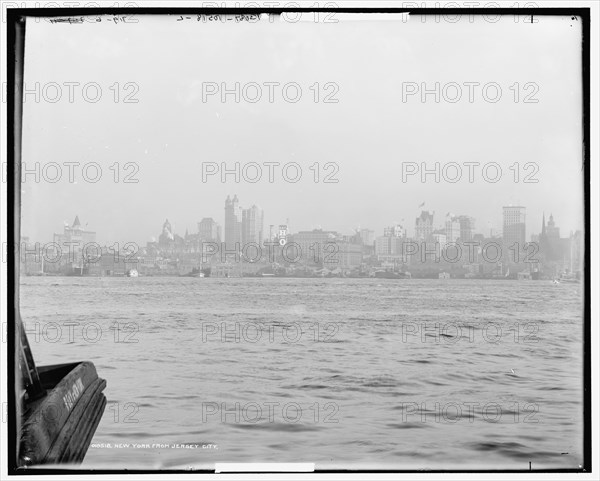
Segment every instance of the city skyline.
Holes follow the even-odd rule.
[[[447,214],[442,228],[434,224],[434,214],[424,210],[415,220],[414,235],[409,235],[406,228],[399,224],[387,225],[380,236],[370,229],[357,229],[350,235],[323,229],[292,231],[287,224],[269,225],[269,237],[263,238],[263,211],[255,205],[248,209],[243,209],[236,194],[225,199],[225,232],[213,218],[205,217],[197,225],[197,233],[186,229],[184,237],[176,232],[167,218],[164,222],[160,236],[142,246],[133,242],[102,245],[96,241],[96,232],[83,227],[77,214],[72,225],[65,224],[63,233],[55,233],[53,242],[44,244],[23,237],[20,247],[23,273],[27,275],[136,275],[152,275],[204,276],[213,274],[217,277],[244,276],[342,276],[407,278],[439,276],[443,278],[515,278],[523,280],[581,275],[583,247],[583,236],[580,230],[563,237],[552,213],[547,220],[543,213],[540,233],[531,233],[529,242],[525,228],[526,206],[502,206],[503,227],[500,235],[492,233],[488,236],[475,232],[476,221],[472,216]]]
[[[541,222],[542,215],[552,213],[558,219],[566,232],[583,229],[583,210],[575,212],[563,202],[547,203],[538,198],[531,206],[524,202],[508,202],[497,204],[485,203],[484,207],[473,207],[474,202],[458,198],[455,205],[449,206],[447,201],[427,201],[421,197],[402,202],[395,209],[388,206],[375,210],[370,214],[357,207],[354,219],[349,212],[340,211],[339,217],[331,213],[335,208],[332,200],[321,213],[318,208],[313,219],[307,219],[307,213],[298,209],[297,202],[291,202],[288,210],[283,202],[277,202],[270,208],[268,203],[256,199],[265,197],[249,191],[246,196],[238,193],[238,197],[248,199],[247,206],[260,205],[264,212],[263,226],[277,225],[289,219],[289,224],[296,230],[310,230],[321,227],[350,233],[356,228],[368,228],[379,232],[391,224],[400,224],[412,231],[415,219],[424,210],[434,213],[437,222],[442,226],[444,217],[449,210],[455,215],[468,215],[477,219],[476,231],[488,235],[491,230],[501,233],[503,224],[502,216],[497,214],[504,205],[526,205],[528,212],[526,222],[527,232],[533,232]],[[187,229],[191,231],[203,217],[214,217],[224,229],[222,200],[216,201],[207,200],[201,204],[212,207],[203,209],[196,215],[183,211],[176,201],[169,209],[162,203],[160,213],[150,218],[147,212],[132,217],[125,209],[118,209],[114,212],[107,212],[96,204],[87,207],[83,205],[74,208],[71,201],[63,210],[69,214],[54,215],[56,209],[52,208],[48,216],[40,217],[32,214],[26,207],[30,200],[23,197],[23,208],[21,229],[22,235],[34,238],[51,238],[58,223],[70,222],[76,214],[92,223],[107,242],[114,240],[146,242],[156,235],[154,223],[159,219],[169,218],[175,230],[183,233]],[[483,211],[486,216],[476,215]],[[225,198],[228,191],[224,191]]]
[[[509,237],[514,241],[527,243],[544,232],[547,220],[551,220],[553,228],[556,217],[552,210],[542,211],[541,217],[532,219],[530,214],[526,212],[528,206],[501,206],[499,227],[487,220],[480,220],[466,212],[456,214],[449,212],[443,215],[438,215],[433,211],[428,211],[426,201],[417,206],[421,213],[413,219],[402,218],[401,222],[392,220],[379,229],[366,225],[357,225],[342,230],[328,225],[318,224],[307,228],[295,227],[289,218],[282,219],[278,222],[268,223],[264,222],[265,211],[253,203],[247,210],[240,206],[237,194],[233,193],[233,198],[228,193],[225,203],[225,214],[220,218],[216,216],[202,215],[201,220],[191,221],[179,228],[169,220],[172,216],[165,217],[169,232],[181,236],[192,234],[201,234],[201,238],[212,241],[218,239],[228,245],[227,237],[233,235],[239,244],[252,243],[260,244],[270,238],[269,226],[273,226],[276,235],[278,225],[286,225],[289,233],[307,232],[315,230],[334,231],[346,235],[360,234],[361,230],[372,232],[373,241],[380,236],[398,236],[388,232],[393,229],[400,229],[404,232],[399,236],[415,239],[425,239],[442,232],[449,237],[440,243],[453,242],[458,238],[464,239],[464,223],[466,219],[470,231],[469,238],[476,234],[482,235],[487,238],[496,237],[501,238],[505,236],[507,210],[513,211],[518,208],[521,218],[512,224],[523,224],[523,227],[516,227],[520,232],[510,232]],[[93,232],[98,238],[100,244],[109,244],[117,242],[134,242],[141,246],[149,242],[156,242],[159,238],[156,227],[151,235],[145,239],[112,238],[102,242],[102,234],[97,228]],[[260,212],[260,228],[256,227],[256,236],[244,232],[242,215],[247,216],[250,212]],[[234,233],[227,229],[227,207],[230,202],[235,202],[236,207],[230,207],[240,213],[236,221],[238,230]],[[559,218],[558,224],[564,236],[583,230],[583,226],[577,229],[565,229]],[[36,238],[22,232],[22,236],[34,242],[45,242],[44,239]],[[73,225],[80,223],[80,215],[76,212]],[[65,219],[62,224],[66,229],[70,229],[71,223]],[[425,216],[427,217],[427,226],[418,226]],[[47,239],[61,237],[55,231]],[[86,220],[85,228],[91,223]],[[456,232],[452,233],[453,228]]]

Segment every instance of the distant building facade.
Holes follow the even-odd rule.
[[[503,206],[503,227],[502,238],[505,246],[511,246],[517,243],[522,249],[526,242],[526,208],[522,206]]]
[[[207,218],[203,218],[198,224],[198,233],[202,241],[207,242],[214,242],[221,243],[221,228],[219,224],[211,217]]]
[[[460,222],[457,217],[453,217],[446,220],[445,225],[445,243],[456,243],[460,237],[461,233],[461,227]]]
[[[372,245],[374,242],[374,231],[372,230],[366,229],[362,228],[364,229],[360,229],[359,233],[361,240],[364,245]]]
[[[241,244],[242,240],[242,211],[236,194],[232,200],[228,194],[225,203],[225,215],[224,236],[224,240],[227,250],[231,251],[235,249],[236,244]]]
[[[434,230],[433,225],[433,219],[434,215],[428,211],[422,211],[419,217],[416,218],[415,225],[415,239],[418,240],[429,241]]]
[[[224,240],[226,250],[232,252],[235,248],[238,243],[241,250],[244,245],[252,243],[262,245],[264,238],[264,211],[256,205],[244,210],[239,204],[239,200],[236,194],[232,199],[229,195],[225,202],[225,225]]]
[[[242,209],[242,222],[241,226],[242,234],[241,241],[243,245],[247,245],[251,243],[262,246],[263,240],[263,232],[264,212],[258,206],[254,205],[248,209]]]
[[[460,242],[468,242],[473,240],[473,238],[475,227],[475,218],[465,215],[461,215],[457,217],[457,219],[460,225]]]
[[[384,235],[376,238],[375,241],[375,254],[380,261],[383,257],[388,261],[395,258],[401,259],[403,254],[404,244],[406,240],[406,229],[397,223],[396,225],[389,226],[384,228]]]
[[[290,240],[286,245],[293,243],[299,250],[300,261],[307,264],[316,263],[322,263],[334,259],[333,255],[339,250],[339,246],[337,242],[340,236],[336,231],[327,231],[320,229],[315,229],[311,231],[301,231],[290,236]],[[290,252],[294,252],[290,246]]]
[[[78,216],[76,215],[73,223],[71,226],[65,225],[64,230],[62,234],[54,234],[54,242],[59,245],[60,245],[63,250],[68,249],[70,244],[73,252],[80,251],[87,244],[96,243],[96,232],[86,230],[82,227]]]

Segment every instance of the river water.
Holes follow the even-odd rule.
[[[107,383],[107,407],[84,462],[83,468],[212,469],[216,462],[315,462],[317,469],[530,469],[579,467],[583,459],[583,332],[582,285],[543,281],[232,278],[141,278],[24,277],[21,284],[21,312],[37,365],[90,360]]]

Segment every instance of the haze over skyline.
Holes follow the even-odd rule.
[[[156,241],[161,232],[163,223],[168,220],[173,229],[173,233],[183,236],[187,230],[191,235],[198,232],[198,223],[205,217],[212,217],[224,229],[224,215],[218,216],[206,215],[196,221],[179,225],[171,219],[178,217],[167,217],[157,221],[155,228],[148,238],[130,238],[117,236],[109,238],[102,232],[98,232],[93,224],[88,219],[80,217],[76,212],[72,218],[64,218],[62,223],[58,223],[53,233],[45,238],[33,238],[24,233],[23,235],[29,237],[32,242],[50,242],[53,234],[62,232],[62,226],[71,226],[75,217],[79,217],[85,229],[96,232],[101,244],[108,244],[116,242],[137,242],[140,246],[149,241]],[[307,227],[295,227],[292,219],[284,219],[280,222],[270,223],[265,222],[263,232],[266,240],[269,233],[269,226],[273,224],[273,232],[276,233],[279,224],[286,224],[290,233],[309,230],[318,229],[337,231],[341,234],[350,234],[359,229],[368,229],[374,231],[375,236],[383,235],[383,226],[378,230],[368,225],[359,225],[337,228],[333,228],[329,225],[312,224]],[[494,222],[488,220],[476,219],[474,232],[488,237],[492,235],[502,236],[502,211],[500,207],[499,220],[494,218]],[[447,216],[436,211],[434,217],[434,229],[443,229],[445,221],[453,216],[464,215],[469,215],[469,213],[458,213],[452,212]],[[414,236],[415,224],[415,218],[411,218],[408,223],[405,219],[389,222],[385,227],[399,224],[406,228],[408,237]],[[534,224],[531,231],[527,230],[527,241],[529,241],[532,235],[538,235],[541,231],[542,218],[536,223],[528,220],[527,225]],[[559,219],[551,211],[542,213],[547,221],[552,214],[556,225],[561,228],[561,237],[568,237],[570,232],[563,229]],[[252,206],[250,205],[242,204],[244,208]],[[428,210],[425,206],[419,212]]]
[[[178,22],[175,16],[138,17],[136,24],[86,23],[74,25],[41,21],[27,26],[25,85],[39,84],[43,96],[37,104],[29,93],[24,106],[23,160],[29,167],[54,162],[62,166],[62,178],[57,183],[26,181],[22,186],[22,234],[35,241],[47,241],[76,215],[95,232],[100,243],[133,241],[142,244],[157,236],[167,217],[176,233],[196,232],[196,222],[211,216],[223,226],[225,196],[237,194],[243,207],[258,205],[265,211],[265,236],[270,224],[281,225],[289,218],[292,232],[319,227],[350,234],[356,226],[382,233],[383,227],[399,221],[412,233],[420,210],[435,211],[435,224],[441,226],[447,212],[474,216],[477,232],[502,231],[502,205],[527,206],[527,238],[540,231],[542,214],[553,214],[562,236],[583,227],[583,201],[580,25],[569,18],[538,17],[536,24],[515,23],[511,15],[495,23],[463,19],[455,24],[424,22],[416,18],[381,21],[362,15],[331,24],[303,22],[214,23]],[[217,175],[202,180],[202,163],[299,163],[303,177],[294,184],[277,175],[273,184],[263,177],[259,182],[220,182]],[[402,181],[402,163],[480,163],[473,184],[464,177],[458,182],[420,182],[417,175]],[[231,88],[238,82],[243,86],[255,83],[263,88],[261,100],[250,102],[251,86],[237,103],[233,96],[207,95],[207,85]],[[434,96],[407,95],[407,85],[430,88],[437,82],[444,87],[456,82],[463,89],[461,100],[451,103],[452,85],[436,103]],[[75,166],[75,182],[69,182],[65,162],[98,163],[103,171],[98,183],[86,182]],[[466,83],[499,84],[502,97],[494,104],[475,91],[474,101],[469,103]],[[299,84],[302,97],[295,103],[284,99],[279,89],[270,103],[265,83]],[[482,179],[480,166],[495,162],[502,167],[502,176],[496,184]],[[96,103],[83,99],[80,86],[98,84],[102,95]],[[335,183],[324,183],[325,163],[336,163]],[[535,183],[523,183],[529,161],[536,165]],[[53,103],[46,99],[54,95],[53,81],[61,87],[61,98]],[[316,183],[310,167],[319,162],[320,180]],[[519,162],[519,182],[514,182],[514,162]],[[70,103],[67,85],[73,82],[75,95]],[[127,173],[140,182],[124,183]],[[524,103],[528,95],[537,103]]]

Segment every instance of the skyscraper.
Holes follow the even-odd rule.
[[[503,242],[505,246],[511,246],[518,242],[519,245],[519,249],[523,249],[526,242],[526,208],[522,206],[503,206]]]
[[[361,240],[364,245],[372,245],[374,241],[374,231],[368,229],[362,228],[359,233]]]
[[[459,219],[456,217],[446,218],[445,227],[446,243],[455,243],[460,237],[461,227]]]
[[[224,234],[226,247],[227,250],[233,250],[236,243],[241,244],[241,228],[242,214],[237,195],[234,195],[232,200],[228,194],[225,204],[225,230]]]
[[[248,209],[242,209],[242,244],[246,245],[250,243],[255,243],[262,247],[263,237],[263,223],[264,213],[262,209],[255,205],[254,205]]]
[[[546,260],[555,261],[561,260],[565,252],[569,250],[568,246],[562,243],[560,237],[560,228],[555,225],[553,215],[551,214],[547,224],[546,223],[544,213],[542,220],[542,231],[539,237],[539,245],[540,251],[544,256]]]
[[[467,242],[472,240],[474,234],[475,222],[474,218],[466,215],[462,215],[457,218],[459,222],[460,226],[460,240],[463,242]]]
[[[200,237],[203,241],[212,242],[220,242],[221,240],[220,225],[212,218],[203,218],[198,224],[198,232]]]
[[[429,240],[433,232],[433,213],[430,214],[429,211],[422,211],[420,216],[416,218],[415,227],[415,238],[426,241]]]

